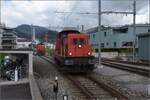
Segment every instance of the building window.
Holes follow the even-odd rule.
[[[150,29],[148,29],[148,32],[150,32]]]
[[[128,28],[115,28],[114,30],[113,28],[113,33],[116,34],[124,33],[128,33]]]
[[[104,34],[105,38],[107,35],[107,33],[105,31]]]
[[[104,43],[101,43],[101,47],[104,48]]]
[[[116,47],[116,42],[114,42],[114,47]]]
[[[106,45],[108,46],[109,44],[107,41]]]
[[[93,34],[93,38],[95,38],[95,34]]]
[[[133,46],[133,42],[122,42],[122,46]]]

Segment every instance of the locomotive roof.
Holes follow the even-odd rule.
[[[58,33],[63,34],[70,34],[67,32],[78,34],[80,34],[80,32],[76,30],[64,30]]]

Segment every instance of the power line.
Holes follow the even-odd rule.
[[[129,14],[133,14],[133,12],[125,12],[117,11],[119,12],[115,11],[104,11],[100,13],[103,14],[126,14],[124,15]],[[92,12],[73,12],[75,13],[71,12],[56,12],[58,11],[54,12],[55,13],[60,13],[64,14],[68,13],[79,14],[86,14],[89,15],[87,14],[91,15],[89,14],[95,15],[99,14],[95,12],[96,13]]]
[[[71,12],[53,12],[56,13],[60,13],[64,14],[68,13],[79,14],[98,14],[98,13],[86,12],[73,12],[75,13]]]
[[[64,17],[64,22],[63,26],[65,23],[66,19],[69,19],[67,18],[73,14],[71,13],[65,18]],[[76,3],[73,8],[72,10],[74,10],[76,8],[77,4],[78,3]]]

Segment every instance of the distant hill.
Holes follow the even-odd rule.
[[[56,31],[50,30],[47,28],[39,26],[34,26],[35,28],[36,39],[40,40],[42,42],[46,41],[45,40],[45,34],[47,34],[48,38],[48,42],[52,42],[52,44],[55,40],[57,31],[56,33]],[[17,36],[21,38],[25,38],[29,40],[32,40],[32,30],[31,25],[24,24],[19,26],[18,26],[15,28],[14,29],[15,32],[17,32]]]

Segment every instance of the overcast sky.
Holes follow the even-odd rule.
[[[69,1],[62,0],[58,1],[41,1],[34,1],[30,0],[22,1],[5,0],[1,1],[1,21],[10,27],[15,27],[21,24],[31,24],[48,27],[49,26],[71,26],[84,25],[86,29],[92,27],[97,26],[98,22],[98,16],[95,14],[88,15],[84,14],[76,14],[76,12],[88,12],[97,13],[98,11],[98,4],[97,0],[92,1],[86,0],[88,1]],[[132,11],[133,7],[133,0],[102,0],[102,10],[105,11]],[[105,25],[118,25],[131,24],[132,22],[132,15],[125,16],[121,15],[117,15],[113,14],[115,15],[103,15],[102,18],[102,24]],[[148,23],[149,19],[149,12],[150,12],[148,7],[149,5],[149,1],[147,0],[137,0],[137,4],[136,11],[137,9],[136,23]],[[55,13],[57,12],[73,12],[71,13]]]

